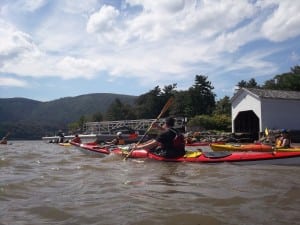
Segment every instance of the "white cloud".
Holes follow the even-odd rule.
[[[285,41],[286,40],[300,35],[300,13],[299,15],[300,7],[300,1],[288,0],[283,1],[279,1],[276,6],[277,6],[274,11],[265,22],[262,27],[262,32],[265,36],[268,39],[275,42]]]
[[[23,54],[29,53],[30,52],[34,52],[37,50],[31,39],[30,35],[27,34],[14,28],[13,26],[0,19],[0,43],[2,43],[0,46],[0,58],[13,59],[18,57]]]
[[[159,1],[139,0],[124,0],[119,9],[117,3],[101,5],[101,1],[93,0],[82,1],[78,0],[47,0],[43,1],[17,1],[27,12],[30,19],[19,22],[19,14],[13,14],[18,11],[12,8],[15,4],[5,7],[4,13],[0,13],[0,43],[6,43],[0,46],[0,73],[12,73],[18,76],[47,77],[59,77],[63,79],[83,78],[88,79],[105,75],[107,80],[125,77],[133,77],[144,83],[173,82],[188,80],[196,74],[214,73],[216,81],[218,76],[223,76],[222,72],[239,71],[263,71],[264,74],[273,72],[278,67],[268,59],[274,52],[278,53],[282,49],[274,47],[273,44],[300,35],[300,13],[300,2],[288,0],[283,1],[275,0],[254,1],[242,0],[237,1],[225,0],[218,0],[214,1],[206,0],[199,1],[187,0],[163,0]],[[246,53],[242,51],[250,44],[261,40],[266,41],[270,45],[259,50],[248,48]],[[33,11],[42,7],[45,12],[42,17]],[[45,7],[51,3],[51,10],[47,11]],[[300,54],[295,51],[294,58]],[[8,0],[6,4],[13,4]],[[15,15],[13,19],[10,15]]]
[[[28,85],[27,82],[17,79],[6,77],[0,77],[0,86],[16,87],[24,87]]]
[[[65,79],[80,78],[84,77],[89,79],[93,77],[97,72],[98,71],[102,69],[101,64],[94,61],[83,59],[79,59],[71,57],[64,57],[63,59],[58,62],[57,67],[58,71],[57,72],[61,74],[64,74],[63,78]]]
[[[87,32],[92,33],[97,33],[107,32],[113,29],[117,21],[116,21],[119,14],[119,11],[113,7],[111,6],[103,5],[99,11],[91,15],[87,24]]]

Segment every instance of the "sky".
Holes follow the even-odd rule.
[[[300,1],[288,0],[110,0],[0,0],[0,98],[22,97],[42,101],[49,101],[61,98],[93,93],[113,93],[139,96],[148,92],[158,86],[162,88],[167,85],[177,84],[177,91],[186,90],[195,84],[195,75],[205,75],[214,88],[217,99],[227,96],[232,97],[236,85],[242,80],[248,81],[253,78],[261,84],[279,74],[289,72],[292,67],[300,64]]]

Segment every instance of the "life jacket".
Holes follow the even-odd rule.
[[[81,141],[80,137],[75,137],[72,141],[76,143],[81,143]]]
[[[176,135],[173,140],[173,148],[176,150],[184,150],[185,148],[185,139],[183,135],[179,132],[174,129],[171,128],[170,130],[176,134]]]
[[[124,145],[125,144],[125,140],[123,139],[118,139],[117,144],[118,145]]]

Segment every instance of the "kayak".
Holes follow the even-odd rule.
[[[300,152],[300,147],[292,147],[288,148],[274,148],[274,151],[287,152]]]
[[[66,147],[71,146],[71,143],[59,143],[60,146]]]
[[[89,143],[80,143],[72,142],[71,140],[70,144],[74,146],[79,147],[83,152],[88,153],[95,153],[105,155],[110,154],[110,150],[109,146],[107,146],[99,145],[93,142]]]
[[[154,154],[150,152],[146,149],[136,149],[138,150],[133,150],[128,158],[141,158],[169,162],[180,162],[203,163],[225,163],[225,162],[237,164],[261,164],[300,165],[300,151],[290,152],[256,152],[252,151],[236,152],[225,151],[213,152],[191,151],[187,151],[186,155],[182,157],[174,158],[166,158],[162,156]],[[128,147],[118,147],[98,146],[91,144],[75,144],[79,147],[85,152],[89,152],[96,153],[102,156],[110,154],[114,154],[119,155],[125,157],[128,153],[130,151]]]
[[[210,145],[210,146],[213,151],[246,151],[265,152],[269,151],[286,152],[300,152],[300,147],[280,148],[274,148],[273,146],[265,144],[258,143],[252,144],[214,144],[216,143]]]
[[[191,151],[186,153],[183,157],[175,158],[166,158],[162,156],[151,153],[144,149],[139,150],[133,150],[129,158],[146,158],[160,161],[171,162],[180,162],[203,163],[222,163],[247,164],[264,164],[287,165],[300,165],[300,152],[238,152],[231,152],[227,151],[221,152],[211,152]],[[124,154],[124,151],[115,149],[111,152],[118,154]]]
[[[264,151],[272,151],[273,149],[271,145],[262,144],[258,143],[252,144],[220,144],[212,143],[210,146],[213,151],[259,151],[257,152]]]
[[[228,162],[226,163],[245,164],[264,164],[287,165],[300,165],[300,152],[275,152],[277,153],[269,152],[204,152],[196,157],[182,157],[173,159],[169,159],[153,154],[149,153],[148,158],[161,161],[174,162],[184,162],[205,163],[223,163]]]
[[[74,146],[79,147],[82,151],[87,153],[90,152],[98,153],[103,154],[109,154],[112,152],[115,154],[122,155],[126,155],[128,152],[130,148],[130,146],[128,145],[118,145],[120,146],[114,145],[100,145],[93,142],[87,143],[80,143],[72,142],[71,140],[70,144]],[[136,158],[147,158],[147,150],[143,150],[139,151],[140,150],[134,150],[132,153],[135,159]],[[185,150],[189,151],[188,146],[185,146],[188,148]],[[204,145],[198,145],[201,146],[206,146]]]

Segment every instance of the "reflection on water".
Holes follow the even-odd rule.
[[[227,164],[208,165],[188,163],[167,163],[148,160],[135,160],[129,159],[124,161],[118,156],[109,156],[102,158],[90,155],[86,155],[74,147],[64,147],[53,144],[48,144],[38,141],[21,142],[21,141],[0,149],[0,224],[132,224],[168,224],[172,225],[235,224],[295,224],[299,222],[300,198],[300,167],[290,166],[276,166],[272,165],[242,166]]]

